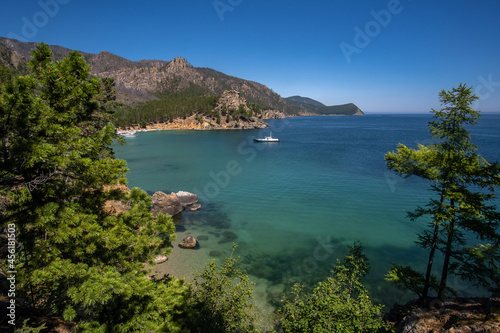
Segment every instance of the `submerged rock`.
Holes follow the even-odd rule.
[[[201,204],[195,203],[197,204],[193,204],[190,208],[190,211],[196,211],[200,209],[201,209],[202,205],[201,207]]]
[[[209,239],[209,237],[204,235],[200,235],[199,237],[198,235],[198,240],[202,240],[205,241]]]
[[[217,243],[221,244],[230,242],[236,239],[237,239],[237,235],[233,232],[229,231],[226,231],[222,232],[222,234],[223,238]]]
[[[218,251],[212,250],[214,251],[210,251],[209,255],[212,257],[220,257],[221,255],[222,254]]]
[[[183,248],[194,248],[198,245],[197,240],[191,235],[189,235],[185,237],[178,245]]]
[[[156,191],[152,196],[152,201],[153,207],[151,213],[156,216],[159,213],[168,214],[172,216],[179,214],[183,208],[179,199],[177,195],[173,192],[168,195],[161,191]]]
[[[218,238],[220,237],[220,233],[211,231],[208,232],[208,233],[213,235]]]

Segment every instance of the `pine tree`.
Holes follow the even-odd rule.
[[[418,245],[430,251],[427,266],[421,293],[421,300],[427,299],[432,282],[432,273],[436,250],[443,252],[444,258],[438,290],[438,298],[444,298],[447,287],[447,280],[450,273],[463,273],[469,270],[470,259],[474,259],[478,265],[484,260],[472,250],[480,245],[467,244],[467,235],[472,234],[488,244],[496,244],[500,239],[497,229],[500,224],[500,215],[495,211],[495,207],[489,204],[494,197],[494,188],[500,184],[500,167],[496,164],[490,164],[478,154],[477,148],[472,142],[467,126],[475,125],[480,117],[479,111],[474,110],[471,105],[478,97],[474,95],[471,88],[463,84],[449,91],[443,90],[439,96],[443,107],[440,111],[432,110],[435,119],[429,123],[430,132],[437,143],[429,146],[419,145],[417,150],[400,144],[396,152],[389,152],[386,156],[388,168],[405,177],[417,176],[430,181],[431,189],[436,195],[426,207],[419,207],[408,215],[413,221],[425,215],[431,217],[430,229],[419,234]],[[402,279],[409,278],[400,275],[396,270],[402,271],[410,268],[395,265],[388,278],[397,282],[398,277]],[[478,277],[493,274],[498,276],[498,272],[487,271],[476,271]],[[492,287],[485,282],[492,279],[485,279],[481,284]],[[400,279],[400,284],[411,284]],[[415,271],[411,272],[415,281]]]
[[[191,289],[191,295],[188,302],[189,311],[186,317],[186,326],[190,332],[207,332],[211,333],[226,332],[259,332],[257,314],[255,305],[251,302],[253,291],[253,284],[246,273],[236,267],[239,258],[232,257],[237,246],[233,244],[231,255],[219,266],[215,260],[210,262],[203,272],[196,277]]]
[[[53,62],[50,48],[42,42],[34,52],[29,64],[32,74],[15,79],[1,90],[0,103],[0,133],[1,137],[0,160],[0,192],[3,204],[1,220],[2,226],[15,224],[17,245],[16,269],[18,273],[17,293],[28,299],[33,310],[43,314],[55,315],[77,322],[83,329],[119,332],[143,331],[175,331],[180,328],[173,318],[181,309],[185,295],[185,288],[180,281],[173,279],[161,282],[150,279],[145,263],[152,263],[157,254],[168,253],[168,246],[175,235],[173,222],[169,216],[161,215],[154,219],[150,212],[151,201],[145,192],[135,189],[127,194],[114,185],[126,183],[125,176],[127,169],[123,160],[115,159],[109,146],[116,135],[105,106],[114,99],[113,81],[90,76],[90,68],[79,53],[73,52],[61,61]],[[118,200],[131,208],[118,215],[103,208],[107,200]]]

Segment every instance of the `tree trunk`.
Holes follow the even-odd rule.
[[[447,283],[447,279],[450,259],[452,250],[452,246],[454,235],[455,219],[453,215],[450,222],[448,233],[448,237],[446,246],[445,255],[443,266],[442,273],[439,290],[438,294],[438,298],[444,299]],[[454,206],[454,201],[452,198],[451,203],[452,210]]]
[[[437,247],[437,240],[439,228],[439,221],[436,221],[435,224],[433,235],[430,252],[428,262],[426,274],[425,278],[425,282],[423,290],[422,295],[420,298],[421,301],[425,301],[425,300],[428,296],[428,291],[429,293],[431,275],[434,256],[435,255],[435,251]],[[440,200],[440,209],[439,207],[440,210],[444,201],[444,196],[442,193]]]
[[[426,275],[425,278],[425,282],[422,294],[423,295],[419,298],[423,301],[427,298],[430,286],[431,273],[435,251],[437,246],[437,238],[439,227],[439,222],[436,221],[433,236],[427,267]]]

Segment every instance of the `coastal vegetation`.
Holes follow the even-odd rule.
[[[194,96],[189,94],[189,90],[176,93],[177,94],[160,95],[159,99],[146,102],[136,105],[122,106],[115,109],[116,116],[114,122],[116,126],[124,128],[138,125],[144,127],[149,124],[160,123],[167,123],[177,118],[185,118],[195,114],[216,118],[217,114],[213,112],[218,100],[218,96],[212,95],[206,95]]]
[[[262,118],[262,112],[260,106],[251,102],[242,101],[241,104],[230,106],[226,101],[220,105],[221,96],[215,95],[199,86],[190,82],[188,87],[175,91],[166,91],[158,95],[158,99],[134,105],[124,106],[125,105],[114,107],[114,124],[118,127],[124,128],[138,125],[143,128],[147,125],[172,122],[176,119],[185,119],[195,115],[195,120],[201,123],[205,121],[209,121],[216,126],[225,123],[244,121],[251,122],[253,118]]]
[[[197,276],[191,288],[191,293],[187,303],[189,311],[186,316],[186,328],[191,332],[259,332],[259,322],[255,305],[251,303],[254,284],[245,272],[236,267],[239,258],[233,256],[237,246],[233,244],[231,256],[224,261],[221,266],[214,260],[209,263],[202,273]]]
[[[429,228],[418,235],[417,245],[427,250],[429,254],[426,271],[423,275],[410,267],[395,264],[387,276],[388,280],[395,282],[398,287],[411,290],[417,294],[421,303],[427,303],[431,289],[439,299],[444,300],[450,291],[447,282],[449,275],[454,274],[476,285],[497,293],[500,289],[499,253],[500,237],[498,229],[500,225],[500,214],[492,203],[495,196],[495,188],[500,185],[500,164],[490,163],[479,155],[477,146],[473,144],[467,126],[474,126],[480,117],[479,112],[473,109],[472,104],[478,99],[471,87],[462,84],[450,91],[443,90],[439,95],[443,107],[440,111],[433,110],[434,120],[429,123],[429,129],[436,143],[428,146],[419,145],[417,149],[400,144],[396,152],[389,152],[385,158],[389,169],[404,177],[416,176],[429,181],[431,190],[434,194],[425,207],[418,207],[407,215],[414,221],[424,217],[430,218]],[[436,251],[442,252],[444,258],[441,269],[440,280],[432,275]]]
[[[3,87],[0,102],[1,165],[0,184],[2,229],[9,226],[14,244],[11,260],[2,262],[2,272],[15,280],[15,292],[10,299],[20,312],[23,307],[29,307],[29,313],[36,316],[56,316],[66,321],[75,322],[82,330],[123,332],[157,330],[161,328],[172,331],[179,327],[173,318],[182,310],[187,289],[180,280],[157,281],[151,279],[144,263],[151,263],[157,254],[169,254],[168,246],[175,236],[175,229],[170,216],[160,214],[154,219],[150,212],[151,199],[145,192],[134,188],[128,195],[116,185],[125,183],[125,161],[116,159],[108,147],[116,136],[110,115],[105,107],[109,99],[109,82],[90,75],[89,67],[78,53],[72,53],[62,60],[53,63],[51,52],[46,44],[40,44],[29,63],[31,74],[15,78]],[[117,215],[103,209],[106,200],[118,200],[130,207],[128,212]]]
[[[19,76],[10,68],[0,69],[2,84],[0,91],[0,226],[12,236],[12,257],[0,263],[2,275],[15,278],[15,294],[1,300],[17,307],[16,327],[38,327],[50,318],[84,332],[259,332],[267,329],[282,332],[382,332],[391,330],[382,317],[382,307],[373,303],[362,281],[371,268],[360,243],[355,243],[342,261],[337,260],[330,276],[316,285],[312,292],[305,292],[304,284],[297,284],[284,299],[273,328],[263,328],[258,319],[259,314],[252,302],[253,284],[246,273],[237,267],[238,259],[233,253],[223,262],[211,261],[191,284],[172,276],[154,277],[151,270],[155,257],[169,255],[176,228],[170,215],[151,213],[151,196],[139,189],[125,190],[127,168],[124,160],[116,159],[110,145],[114,139],[119,140],[112,122],[126,121],[129,116],[141,122],[158,121],[164,114],[154,113],[155,107],[166,107],[172,102],[191,106],[184,111],[186,116],[193,104],[197,113],[222,122],[222,118],[249,119],[262,111],[255,103],[242,104],[226,109],[218,103],[220,98],[192,84],[183,90],[158,96],[158,100],[148,102],[152,118],[139,118],[131,111],[117,111],[115,101],[116,88],[113,79],[91,76],[90,67],[81,54],[74,52],[55,62],[50,47],[42,43],[35,50],[26,75]],[[387,154],[388,167],[403,176],[416,175],[428,180],[438,199],[433,198],[428,206],[419,208],[409,216],[414,219],[430,215],[430,229],[419,236],[419,245],[430,251],[429,260],[431,267],[436,251],[442,252],[445,258],[440,282],[407,266],[395,265],[389,276],[400,286],[417,292],[422,300],[426,300],[432,287],[442,299],[446,296],[448,274],[455,273],[470,279],[474,283],[498,291],[498,213],[488,205],[500,180],[500,167],[480,158],[465,126],[474,124],[479,114],[470,107],[475,98],[471,89],[462,85],[450,92],[443,91],[440,96],[445,108],[434,112],[436,120],[429,125],[438,144],[414,149],[400,145],[397,152]],[[110,200],[128,208],[121,213],[105,208]],[[481,242],[468,245],[468,233],[476,235]]]
[[[225,91],[238,91],[247,102],[248,108],[254,111],[255,117],[274,118],[283,118],[289,116],[324,114],[364,114],[353,104],[334,106],[325,106],[318,102],[309,99],[304,103],[297,103],[290,99],[284,99],[271,89],[259,83],[228,75],[209,68],[194,67],[181,57],[176,58],[170,61],[152,60],[131,61],[109,52],[104,51],[97,54],[81,52],[83,59],[89,64],[92,74],[102,78],[112,78],[116,84],[115,127],[141,127],[151,124],[198,115],[202,121],[212,123],[214,128],[220,128],[219,124],[238,122],[239,115],[232,112],[238,110],[238,106],[228,109],[224,115],[214,110],[213,106]],[[17,75],[28,74],[27,64],[31,55],[31,51],[38,44],[0,37],[0,66],[5,65]],[[59,46],[50,46],[55,60],[60,60],[68,55],[72,50]]]
[[[280,322],[281,332],[380,332],[389,331],[389,326],[383,322],[381,314],[382,306],[373,304],[368,292],[360,279],[368,274],[370,266],[367,258],[364,254],[361,244],[357,243],[349,247],[349,252],[345,257],[343,263],[338,259],[330,277],[318,284],[311,294],[301,295],[303,285],[297,283],[293,289],[294,298],[286,300],[280,312],[282,316]]]
[[[292,96],[285,99],[289,104],[300,110],[301,114],[322,115],[362,115],[364,114],[355,104],[351,103],[341,105],[327,106],[319,102],[309,98],[298,96]]]

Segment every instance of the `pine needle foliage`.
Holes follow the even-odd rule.
[[[252,302],[253,284],[246,273],[236,267],[239,258],[232,257],[237,245],[233,244],[231,256],[220,265],[214,260],[210,262],[203,272],[197,276],[191,290],[191,296],[188,304],[189,310],[189,314],[186,326],[190,332],[215,332],[259,332],[255,306]]]
[[[429,130],[437,143],[427,146],[419,145],[417,149],[399,144],[397,151],[387,153],[385,158],[389,169],[404,177],[417,176],[428,181],[433,195],[426,206],[417,208],[408,214],[412,221],[425,216],[429,217],[431,221],[428,228],[418,235],[417,245],[429,251],[426,272],[423,279],[411,269],[399,270],[403,275],[397,275],[394,269],[389,274],[389,279],[398,283],[406,284],[419,294],[422,301],[426,299],[434,284],[432,274],[436,251],[442,252],[444,258],[437,293],[439,298],[444,298],[449,289],[447,285],[448,275],[453,274],[459,275],[464,279],[491,290],[499,290],[498,253],[500,217],[493,202],[495,198],[495,189],[500,183],[500,166],[496,163],[490,163],[480,156],[477,146],[472,143],[468,127],[476,125],[481,113],[473,109],[472,105],[478,98],[471,87],[461,84],[456,88],[449,91],[442,90],[439,95],[443,108],[438,111],[433,109],[434,119],[429,124]],[[408,283],[411,278],[414,282]]]
[[[388,328],[384,323],[381,316],[381,306],[373,304],[369,295],[361,280],[369,271],[369,264],[360,243],[356,243],[349,247],[349,252],[342,263],[338,259],[331,276],[317,285],[311,294],[301,295],[304,284],[296,284],[292,290],[295,297],[284,301],[284,305],[280,312],[282,317],[280,321],[280,332],[340,332],[344,333],[355,332],[383,332]]]
[[[54,62],[49,47],[42,43],[34,51],[30,64],[31,74],[16,78],[1,89],[0,102],[0,194],[2,199],[1,226],[15,225],[17,246],[16,269],[18,273],[16,296],[27,301],[35,313],[61,317],[66,320],[76,322],[82,331],[117,332],[177,331],[181,328],[174,318],[184,303],[186,289],[181,281],[173,279],[161,282],[149,279],[150,272],[145,267],[146,262],[152,263],[155,255],[169,253],[165,250],[175,236],[173,223],[170,216],[160,215],[154,220],[150,212],[151,200],[145,192],[135,188],[128,194],[113,187],[119,183],[125,183],[126,161],[116,159],[108,147],[116,136],[107,107],[114,97],[113,81],[90,76],[90,68],[79,53],[73,52],[62,60]],[[127,211],[117,215],[104,208],[107,200],[117,200],[131,208]]]

